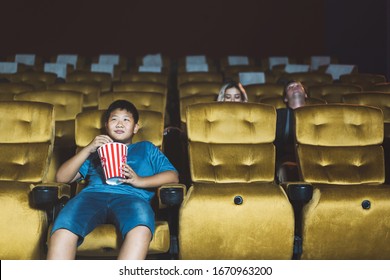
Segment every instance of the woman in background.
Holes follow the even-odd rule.
[[[234,81],[230,81],[225,84],[222,87],[220,91],[218,96],[217,101],[223,102],[248,102],[248,98],[246,92],[241,83],[238,83]]]

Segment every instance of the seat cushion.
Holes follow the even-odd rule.
[[[270,183],[254,183],[208,184],[196,183],[190,189],[180,209],[179,222],[179,238],[180,258],[185,259],[291,259],[293,246],[294,232],[294,216],[292,207],[281,187]]]
[[[105,224],[98,227],[85,237],[84,241],[78,249],[77,255],[82,256],[91,256],[89,257],[97,256],[102,257],[100,256],[114,257],[118,255],[120,246],[122,242],[121,235],[118,231],[117,233],[115,226],[109,224]],[[165,221],[156,221],[156,227],[154,235],[152,240],[150,244],[148,254],[167,253],[170,247],[170,235],[168,223]]]
[[[36,259],[40,259],[44,257],[43,247],[45,235],[47,228],[47,220],[45,211],[32,208],[29,202],[30,183],[24,183],[8,181],[0,181],[0,218],[2,230],[0,234],[0,259],[18,259],[23,260]]]
[[[361,185],[339,186],[321,184],[317,184],[314,189],[313,198],[304,209],[303,214],[303,250],[302,259],[390,259],[390,221],[388,213],[390,213],[390,186],[386,185]]]

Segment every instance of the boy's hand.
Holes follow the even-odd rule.
[[[113,142],[113,141],[109,136],[105,135],[98,135],[100,136],[96,136],[94,139],[87,147],[90,153],[95,153],[98,148],[107,143]]]
[[[127,178],[125,179],[121,179],[121,182],[125,183],[130,184],[135,187],[141,187],[141,185],[142,177],[138,176],[135,172],[129,165],[124,163],[122,166],[122,174]]]

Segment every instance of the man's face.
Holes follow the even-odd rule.
[[[115,109],[110,115],[107,123],[106,124],[106,130],[108,134],[114,141],[119,142],[125,144],[131,144],[133,135],[138,132],[138,124],[136,124],[133,117],[131,113],[126,110]]]
[[[290,108],[295,109],[297,108],[305,105],[305,100],[307,96],[303,87],[301,83],[297,82],[293,82],[288,85],[286,89],[286,96],[284,101],[285,101]]]

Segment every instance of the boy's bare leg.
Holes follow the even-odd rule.
[[[49,247],[47,257],[48,260],[66,260],[75,259],[77,247],[78,236],[70,231],[66,229],[59,229],[54,232],[51,237],[49,241]]]
[[[145,226],[137,226],[130,231],[126,234],[125,239],[121,247],[119,254],[118,259],[124,260],[125,259],[142,260],[146,258],[152,236],[151,232],[149,228]]]

